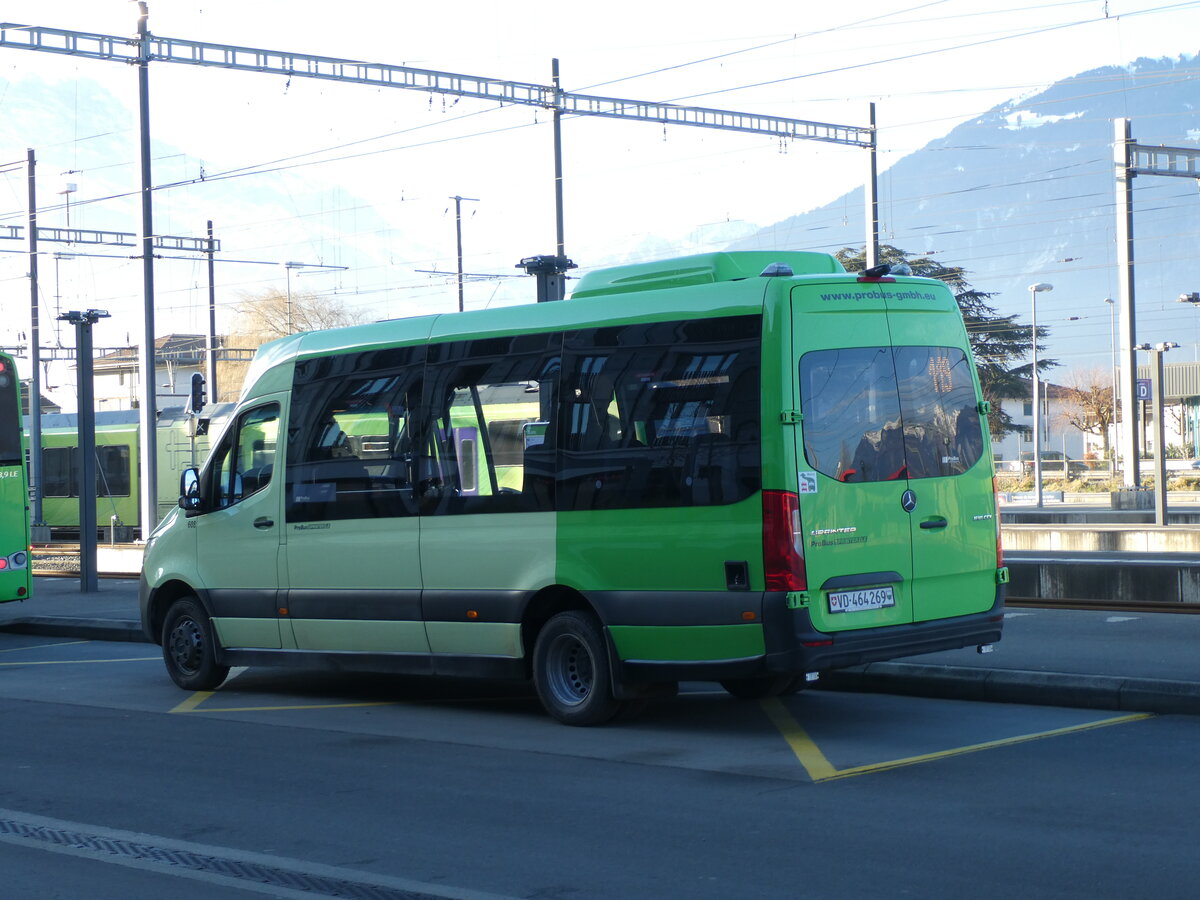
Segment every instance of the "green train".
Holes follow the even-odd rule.
[[[103,540],[126,541],[140,536],[140,499],[141,493],[139,423],[137,410],[96,412],[96,521]],[[42,524],[49,526],[53,538],[78,538],[79,529],[79,485],[80,475],[78,417],[74,414],[47,414],[42,416]],[[211,438],[219,432],[234,404],[218,404],[206,407],[199,417],[188,415],[181,406],[160,410],[157,420],[157,502],[160,519],[179,499],[179,474],[189,466],[198,465],[207,454]],[[27,447],[29,427],[27,416],[24,423]]]

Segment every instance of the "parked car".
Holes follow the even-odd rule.
[[[1042,454],[1041,459],[1043,475],[1061,475],[1063,471],[1063,455],[1061,451],[1046,450]],[[1073,478],[1088,472],[1090,468],[1084,461],[1071,459],[1066,462],[1067,476]],[[1024,474],[1031,475],[1034,470],[1034,463],[1032,451],[1026,451],[1021,453],[1022,459],[1022,467]]]

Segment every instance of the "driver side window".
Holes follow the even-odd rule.
[[[279,423],[279,404],[272,403],[242,413],[214,454],[210,464],[209,507],[213,509],[227,508],[262,490],[270,484],[273,475]]]

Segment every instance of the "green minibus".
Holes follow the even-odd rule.
[[[0,354],[0,602],[29,599],[31,586],[30,547],[30,507],[22,428],[19,380],[13,359],[5,354]]]
[[[566,301],[397,320],[289,336],[259,349],[237,408],[202,468],[184,471],[180,501],[146,543],[140,594],[143,630],[162,649],[169,675],[184,690],[214,690],[233,666],[324,666],[332,669],[531,680],[547,713],[567,724],[597,724],[687,681],[716,681],[737,697],[765,697],[797,689],[825,670],[915,654],[992,643],[1000,639],[1005,585],[986,412],[961,315],[944,284],[876,269],[855,277],[825,253],[727,251],[587,273]]]

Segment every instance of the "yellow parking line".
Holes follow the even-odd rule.
[[[1151,718],[1156,714],[1150,713],[1128,714],[1088,723],[979,743],[937,752],[838,770],[831,764],[795,718],[781,701],[771,698],[760,701],[763,709],[789,745],[814,783],[879,772],[965,754]]]
[[[200,704],[213,696],[215,692],[211,691],[200,691],[194,693],[168,712],[173,713],[185,713],[194,711]]]
[[[782,735],[803,767],[814,782],[837,777],[837,771],[820,750],[800,724],[778,698],[767,698],[760,701],[762,708]]]
[[[0,662],[1,667],[19,667],[41,665],[64,665],[110,663],[145,661],[159,661],[160,655],[151,657],[108,659],[74,660],[58,660],[11,662]]]
[[[1115,725],[1154,717],[1153,713],[1142,713],[1116,717],[1089,723],[995,740],[943,751],[874,764],[859,766],[837,771],[823,780],[828,780],[887,770],[970,753]]]

